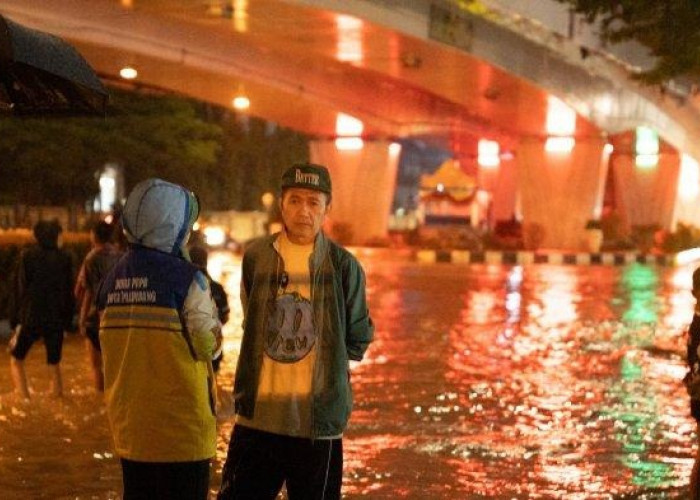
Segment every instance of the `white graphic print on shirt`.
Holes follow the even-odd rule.
[[[276,361],[286,363],[294,363],[304,358],[312,349],[316,341],[316,337],[313,325],[313,311],[310,301],[296,292],[280,295],[276,300],[273,314],[269,316],[266,329],[266,336],[265,351],[269,357]]]

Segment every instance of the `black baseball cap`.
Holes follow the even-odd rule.
[[[332,190],[331,180],[329,172],[327,168],[320,165],[308,163],[300,163],[292,166],[283,174],[281,184],[282,189],[290,188],[294,187],[299,188],[304,188],[319,191],[330,195]]]

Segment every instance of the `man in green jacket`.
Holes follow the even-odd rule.
[[[236,416],[218,499],[274,499],[285,483],[290,498],[315,499],[339,499],[342,480],[342,436],[351,412],[350,361],[360,361],[373,337],[374,329],[366,303],[364,271],[355,257],[325,236],[321,228],[331,204],[331,180],[326,167],[310,164],[298,164],[287,170],[282,177],[280,203],[283,225],[282,232],[257,240],[243,256],[241,291],[244,314],[244,332],[234,385]]]

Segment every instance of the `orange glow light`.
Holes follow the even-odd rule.
[[[697,161],[688,155],[684,153],[682,156],[680,172],[678,184],[678,193],[681,198],[686,201],[690,201],[695,200],[700,192],[700,169]]]
[[[336,18],[336,24],[338,32],[336,51],[336,56],[338,60],[345,62],[361,62],[363,59],[363,41],[362,37],[363,23],[361,19],[346,15],[338,15]]]
[[[138,73],[136,69],[132,67],[128,66],[126,66],[121,69],[119,73],[122,78],[125,79],[130,80],[135,79],[138,75]]]
[[[549,135],[562,136],[571,136],[575,134],[576,126],[576,114],[574,110],[558,98],[549,95],[548,102],[548,109],[546,123],[546,130]]]
[[[482,139],[478,143],[478,164],[483,167],[498,167],[500,164],[500,147],[498,142]]]
[[[350,115],[343,113],[338,113],[336,120],[336,134],[340,136],[361,136],[364,128],[362,121]]]
[[[364,127],[362,121],[344,113],[338,113],[336,120],[336,134],[338,137],[335,142],[337,149],[342,151],[361,150],[364,144],[361,137]]]
[[[575,139],[572,137],[550,137],[546,140],[545,147],[545,151],[552,153],[568,153],[572,151],[574,147],[575,143]]]
[[[358,137],[344,137],[338,138],[335,141],[336,148],[341,151],[357,151],[362,149],[364,144],[362,139]]]
[[[234,30],[238,33],[246,33],[248,30],[248,0],[234,0],[233,9],[233,16]]]
[[[235,109],[240,110],[245,110],[249,109],[250,105],[250,101],[248,97],[244,96],[236,96],[232,101],[232,105]]]

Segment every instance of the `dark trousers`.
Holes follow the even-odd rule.
[[[342,439],[312,439],[289,437],[256,430],[239,425],[235,425],[229,445],[226,462],[223,469],[221,489],[218,496],[218,500],[274,500],[286,481],[287,494],[290,500],[339,500],[341,491],[343,460]]]
[[[124,491],[123,500],[206,500],[208,495],[209,481],[209,460],[190,462],[179,462],[167,463],[143,462],[121,459]]]
[[[18,360],[24,360],[33,344],[42,337],[45,345],[47,364],[54,365],[60,363],[62,355],[63,335],[63,330],[60,326],[56,327],[37,326],[29,327],[22,325],[10,340],[9,346],[11,355]]]

